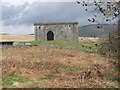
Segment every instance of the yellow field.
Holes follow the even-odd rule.
[[[0,35],[0,41],[34,41],[35,40],[34,35],[15,35],[9,34],[11,35],[7,34],[9,35]]]
[[[0,41],[34,41],[35,39],[34,35],[19,35],[9,34],[7,35],[0,35]],[[79,37],[79,41],[81,42],[85,41],[83,42],[87,42],[91,41],[95,42],[100,38],[87,37]]]
[[[98,38],[90,37],[79,37],[79,41],[82,42],[82,41],[87,42],[95,42],[100,38],[96,37]]]

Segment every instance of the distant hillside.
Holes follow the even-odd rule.
[[[109,34],[109,33],[114,31],[117,30],[117,25],[116,25],[102,24],[101,26],[103,27],[99,29],[99,28],[96,27],[99,25],[95,24],[92,24],[94,25],[89,25],[83,26],[78,28],[79,36],[82,37],[88,37],[92,36],[101,37]]]

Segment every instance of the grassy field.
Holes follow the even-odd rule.
[[[18,35],[12,34],[14,35],[10,34],[5,34],[7,35],[2,34],[4,35],[0,34],[0,41],[34,41],[35,39],[34,35]],[[91,41],[95,42],[100,38],[87,37],[79,37],[79,41],[82,42],[80,41],[84,42],[83,41],[87,42]]]
[[[118,78],[118,74],[116,61],[111,59],[108,59],[103,57],[98,54],[92,53],[88,53],[75,50],[67,49],[62,49],[54,48],[39,46],[31,46],[33,47],[21,48],[3,48],[2,51],[2,71],[3,77],[2,75],[3,80],[2,84],[4,88],[118,88],[118,83],[120,82],[120,78]]]
[[[4,88],[119,88],[118,83],[120,83],[120,78],[118,78],[118,74],[119,72],[117,69],[117,62],[113,59],[108,59],[99,55],[99,54],[83,52],[81,51],[69,49],[61,49],[52,47],[38,46],[27,46],[29,47],[25,47],[17,48],[19,47],[9,48],[2,48],[1,47],[0,52],[2,55],[2,80],[2,84]],[[84,37],[80,37],[78,43],[76,43],[68,41],[34,41],[34,36],[32,35],[3,35],[1,42],[2,41],[22,41],[31,43],[33,45],[49,45],[56,46],[71,47],[81,49],[93,50],[97,50],[98,49],[95,45],[97,42],[99,38]]]
[[[79,49],[88,50],[97,51],[98,49],[98,47],[94,45],[95,44],[87,41],[85,41],[85,43],[80,42],[76,42],[75,44],[75,42],[67,41],[31,41],[27,43],[31,43],[33,45],[50,45],[55,46],[68,47]]]
[[[99,38],[87,37],[79,37],[78,41],[80,42],[76,43],[68,41],[34,41],[34,35],[15,35],[9,34],[7,35],[0,35],[1,39],[1,41],[17,41],[28,42],[34,45],[39,45],[37,44],[42,45],[49,45],[60,46],[67,47],[71,47],[79,49],[92,50],[97,51],[98,49],[99,48],[95,46],[95,44]]]

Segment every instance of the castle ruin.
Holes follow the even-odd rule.
[[[36,23],[34,24],[35,34],[35,40],[40,41],[55,40],[72,41],[75,41],[75,43],[78,39],[78,25],[77,27],[78,23],[76,22],[62,22],[60,23]]]

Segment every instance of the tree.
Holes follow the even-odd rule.
[[[102,17],[103,17],[103,19],[107,22],[108,22],[112,21],[116,19],[117,21],[119,19],[120,11],[119,4],[120,6],[120,1],[118,2],[98,2],[95,0],[93,1],[95,2],[84,2],[86,1],[81,2],[77,1],[77,3],[85,7],[95,6],[94,7],[94,11],[98,12],[100,15],[94,15],[94,17],[90,19],[87,20],[93,23],[96,23],[94,22],[98,23],[99,26],[100,22],[100,21],[96,19]],[[86,9],[84,10],[88,11],[90,10]]]
[[[101,22],[96,18],[102,17],[104,21],[105,20],[106,22],[110,22],[114,20],[115,20],[119,23],[118,24],[117,32],[110,34],[105,41],[101,43],[101,50],[100,48],[101,53],[106,54],[110,53],[108,54],[112,55],[112,53],[115,53],[115,56],[116,54],[119,60],[120,52],[120,1],[116,2],[102,2],[94,0],[94,2],[84,2],[86,1],[81,2],[77,1],[77,3],[85,7],[95,6],[94,7],[94,11],[98,12],[100,15],[96,15],[96,13],[93,18],[87,20],[90,22],[95,23],[95,22],[98,23],[97,29],[98,28],[103,28],[100,26]],[[84,10],[88,11],[90,10],[86,9]],[[103,51],[106,49],[107,49],[107,51]]]

